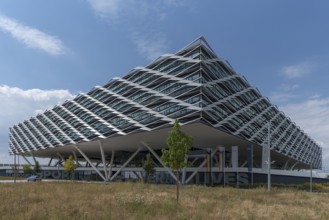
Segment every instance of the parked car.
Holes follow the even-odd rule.
[[[33,181],[33,182],[40,181],[41,181],[42,178],[38,175],[33,175],[27,178],[27,180],[28,182]]]

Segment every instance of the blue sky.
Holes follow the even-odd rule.
[[[7,142],[8,128],[14,124],[36,114],[81,92],[86,92],[95,86],[104,84],[115,76],[122,76],[135,67],[146,65],[163,53],[174,53],[201,35],[205,37],[219,57],[227,58],[237,72],[245,76],[251,84],[257,88],[318,142],[323,148],[324,164],[329,170],[329,91],[327,85],[329,81],[328,67],[329,53],[329,30],[328,26],[329,14],[329,2],[320,0],[315,2],[300,0],[283,1],[241,0],[207,0],[203,1],[193,0],[78,0],[64,0],[50,1],[36,0],[24,1],[13,0],[0,2],[0,102],[2,103],[0,113],[0,163],[12,162],[12,158],[8,156],[8,146]]]

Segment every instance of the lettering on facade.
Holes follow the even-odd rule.
[[[249,178],[249,174],[247,173],[238,173],[234,172],[230,173],[216,172],[199,172],[190,180],[188,184],[198,184],[215,185],[219,185],[224,183],[224,177],[225,179],[225,184],[248,184],[250,183]],[[174,184],[176,183],[172,176],[169,173],[165,172],[156,172],[156,174],[149,177],[148,182],[152,183],[163,184]],[[192,176],[192,172],[186,174],[186,180],[191,174]],[[144,176],[144,172],[140,172],[139,176]],[[129,179],[134,179],[132,175],[127,175],[131,178]]]
[[[249,184],[249,173],[240,173],[232,172],[228,173],[218,172],[199,172],[190,180],[188,184],[196,184],[215,185],[213,186],[224,184],[224,179],[226,184]],[[149,176],[148,181],[149,183],[162,184],[175,184],[176,182],[172,176],[167,172],[157,172],[153,175]],[[142,181],[146,173],[142,171],[122,171],[120,175],[117,176],[116,181]],[[41,170],[41,177],[45,179],[71,179],[70,173],[62,170]],[[102,180],[96,177],[99,175],[92,171],[74,171],[74,179],[85,180]],[[188,180],[189,176],[193,174],[192,172],[187,172],[185,180]],[[17,176],[26,177],[30,175],[21,173],[17,174]],[[6,176],[13,176],[13,173],[8,172]]]

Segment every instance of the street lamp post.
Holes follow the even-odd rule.
[[[310,165],[310,192],[312,192],[312,162]]]
[[[271,164],[270,149],[270,121],[268,124],[268,141],[267,139],[268,147],[268,159],[267,157],[268,161],[267,159],[268,165],[268,192],[272,191],[271,190]]]
[[[14,154],[14,183],[16,183],[16,154]]]

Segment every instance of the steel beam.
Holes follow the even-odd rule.
[[[76,152],[74,151],[72,151],[73,155],[77,165],[80,166],[81,166],[77,158]]]
[[[294,168],[299,162],[298,161],[294,163],[290,169],[291,170],[295,169]]]
[[[53,157],[51,157],[48,164],[48,166],[49,168],[53,159]]]
[[[36,164],[37,161],[36,160],[32,152],[30,152],[31,155],[33,159],[35,164]]]
[[[110,179],[111,182],[119,173],[120,173],[122,169],[126,167],[133,158],[140,152],[142,148],[140,146],[135,152],[135,153],[130,156],[130,157],[120,168]]]
[[[185,184],[186,174],[187,163],[188,159],[188,155],[186,155],[184,161],[185,167],[183,168],[182,179],[182,184]]]
[[[108,174],[106,168],[106,164],[104,151],[102,141],[98,141],[100,149],[102,159],[103,167],[105,175],[105,182],[108,178]]]
[[[111,178],[112,174],[113,163],[114,163],[115,152],[113,149],[112,151],[110,164],[110,168],[106,181],[107,181]]]
[[[205,159],[199,166],[189,177],[186,181],[185,183],[188,184],[191,180],[199,171],[204,165],[205,167],[206,161]],[[214,150],[211,155],[211,158],[213,158],[213,157],[216,153],[218,150],[218,148]]]
[[[289,158],[286,162],[283,169],[286,170],[288,167],[289,161],[290,163],[291,158]]]
[[[26,159],[25,160],[30,166],[32,166],[32,165],[28,159],[23,155],[20,155],[24,158],[22,159]]]
[[[147,143],[143,142],[142,143],[154,156],[161,164],[168,172],[174,179],[176,182],[177,180],[177,179],[173,172],[172,173],[171,169],[168,168],[159,157],[154,151]]]
[[[59,153],[56,153],[59,158],[63,161],[65,162],[65,160],[63,156]]]
[[[87,161],[91,166],[99,175],[105,182],[106,180],[106,179],[102,173],[98,170],[90,160],[81,149],[79,149],[77,145],[73,145],[77,150]]]
[[[57,162],[56,162],[54,166],[56,167],[57,166],[63,165],[62,164],[63,161],[59,158]]]

